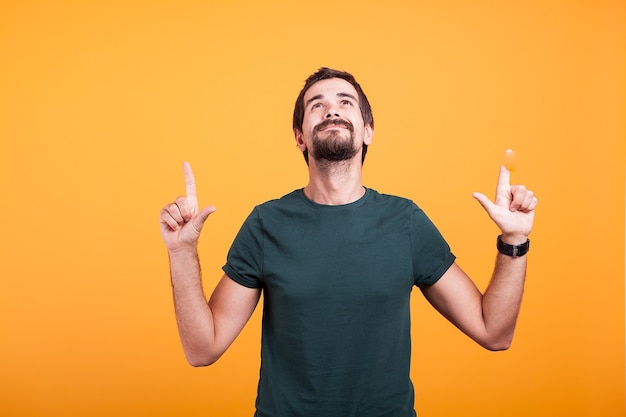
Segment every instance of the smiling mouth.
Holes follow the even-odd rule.
[[[334,129],[344,129],[349,130],[346,126],[342,125],[332,124],[334,125],[325,126],[318,130],[321,131],[322,131]]]

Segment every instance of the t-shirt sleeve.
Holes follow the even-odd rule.
[[[253,288],[262,288],[263,258],[263,235],[261,219],[257,208],[255,208],[245,221],[234,240],[228,253],[226,263],[222,269],[229,277],[238,283],[246,287]]]
[[[432,222],[420,208],[415,206],[411,218],[410,226],[411,246],[413,257],[414,282],[416,286],[433,285],[447,271],[454,262],[456,258],[451,251],[449,246],[439,231]]]

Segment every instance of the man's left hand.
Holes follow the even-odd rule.
[[[502,238],[505,243],[512,244],[519,244],[525,242],[531,232],[533,224],[535,211],[538,201],[533,192],[522,185],[510,185],[510,171],[501,165],[497,185],[495,199],[493,202],[482,193],[474,192],[473,196],[483,207],[502,232]]]

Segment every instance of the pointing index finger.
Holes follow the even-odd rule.
[[[517,157],[516,153],[511,149],[507,149],[504,154],[502,163],[500,167],[500,171],[498,179],[498,183],[497,187],[500,191],[501,188],[503,191],[507,190],[510,186],[510,173],[515,170],[516,165]]]
[[[501,165],[500,168],[496,190],[494,203],[499,206],[508,206],[511,201],[510,172],[504,165],[503,165]]]
[[[503,187],[509,187],[510,185],[510,171],[503,165],[501,165],[500,168],[498,179],[498,185],[497,183],[498,188]]]
[[[188,162],[183,162],[183,170],[185,179],[186,195],[187,200],[193,212],[197,214],[198,207],[198,203],[196,191],[196,187],[195,178],[191,167]]]

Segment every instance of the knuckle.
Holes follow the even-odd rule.
[[[175,203],[171,203],[167,206],[167,210],[171,215],[171,213],[178,212],[179,210],[178,205]]]

